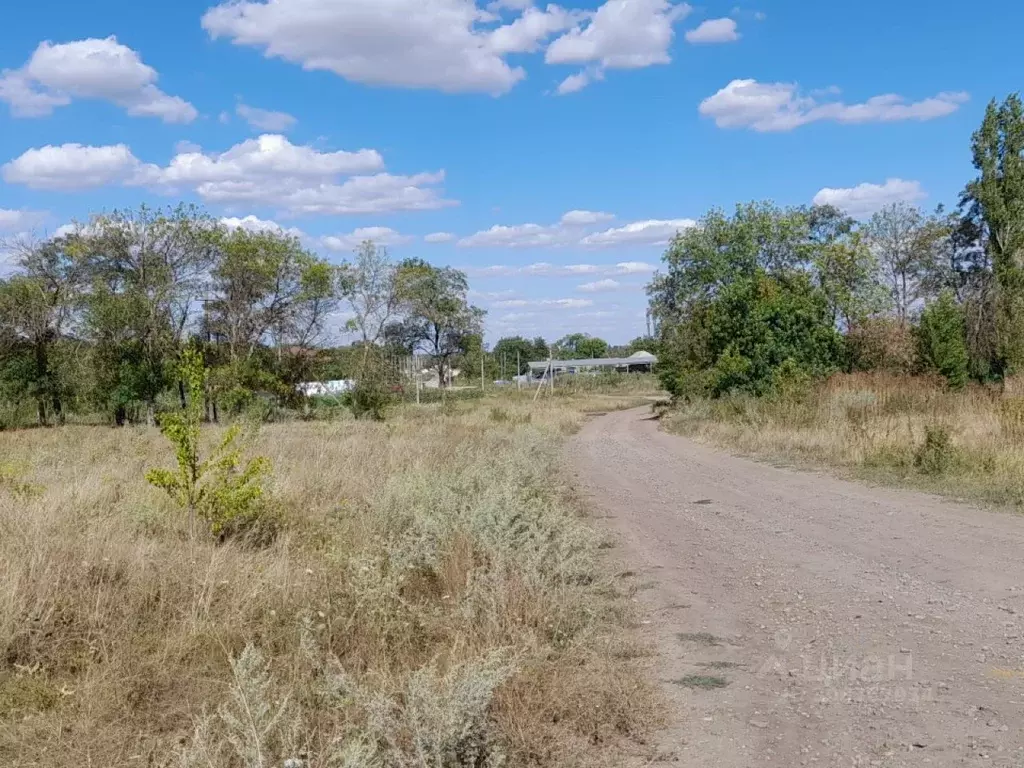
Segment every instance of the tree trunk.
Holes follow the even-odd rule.
[[[65,425],[65,416],[62,405],[62,402],[58,394],[54,393],[52,397],[51,407],[57,424],[61,426]]]
[[[119,427],[124,427],[126,420],[126,410],[124,405],[118,405],[115,410],[114,419],[115,417],[115,425]]]
[[[39,426],[46,427],[46,397],[49,391],[53,388],[50,379],[50,364],[45,341],[36,340],[35,348],[36,366],[36,386],[40,389],[36,401],[36,410],[39,416]]]

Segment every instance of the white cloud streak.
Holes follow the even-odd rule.
[[[813,199],[815,205],[830,205],[835,206],[854,218],[867,218],[887,205],[900,202],[911,203],[919,202],[928,196],[919,181],[908,181],[897,178],[889,178],[883,184],[863,183],[851,188],[822,188]]]
[[[619,281],[609,278],[601,280],[582,284],[577,287],[578,291],[586,293],[615,292],[623,286]]]
[[[581,240],[581,245],[595,247],[609,247],[629,244],[636,245],[662,245],[668,243],[679,231],[687,229],[695,225],[695,221],[691,219],[674,219],[672,220],[649,220],[633,222],[621,227],[613,228],[588,235]]]
[[[559,265],[543,262],[522,266],[496,265],[481,267],[471,266],[464,269],[467,274],[476,277],[503,277],[518,276],[541,277],[577,277],[586,276],[609,277],[648,274],[653,273],[658,268],[650,263],[633,261],[607,265],[581,264]]]
[[[30,229],[41,224],[48,217],[47,213],[39,211],[23,210],[13,210],[0,208],[0,232],[18,232]]]
[[[711,44],[733,42],[740,38],[737,28],[737,22],[730,18],[720,18],[703,21],[697,28],[685,32],[685,39],[692,44]]]
[[[611,213],[574,210],[563,215],[557,224],[549,225],[529,223],[515,225],[497,225],[458,240],[458,246],[465,248],[483,247],[496,248],[532,248],[578,246],[591,247],[614,247],[624,245],[658,245],[666,243],[681,229],[693,226],[693,220],[687,219],[637,221],[601,231],[591,231],[595,225],[615,219]]]
[[[446,232],[435,232],[424,236],[424,242],[431,244],[441,244],[454,241],[456,237],[454,234]]]
[[[236,114],[248,123],[255,130],[277,133],[283,133],[296,126],[297,120],[294,116],[284,112],[267,110],[240,103],[236,106]]]
[[[814,122],[827,121],[850,124],[892,122],[909,120],[926,121],[954,113],[970,96],[963,92],[945,92],[917,102],[908,102],[904,97],[894,94],[875,96],[860,104],[847,104],[841,101],[820,101],[815,96],[801,94],[796,83],[759,83],[755,79],[733,81],[700,104],[699,113],[710,118],[721,128],[747,128],[762,132],[785,132]]]
[[[336,235],[331,235],[320,238],[319,242],[328,249],[337,252],[349,252],[354,251],[366,241],[371,241],[378,245],[385,246],[398,246],[410,243],[415,239],[411,236],[403,235],[391,228],[377,226],[373,227],[356,228],[352,233]]]

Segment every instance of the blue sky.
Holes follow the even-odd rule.
[[[1020,88],[1022,68],[1012,46],[991,44],[1024,22],[1024,3],[998,0],[973,13],[947,0],[919,3],[865,0],[855,4],[785,1],[680,3],[666,0],[578,0],[554,6],[511,0],[258,0],[219,5],[211,0],[147,3],[110,0],[76,3],[41,0],[7,10],[0,42],[0,237],[50,232],[95,210],[192,200],[235,225],[295,229],[311,249],[340,260],[367,234],[387,243],[396,257],[417,256],[468,270],[477,303],[488,309],[489,339],[514,332],[553,338],[580,329],[619,343],[644,332],[645,285],[671,233],[712,207],[767,197],[785,205],[832,201],[860,217],[891,200],[951,204],[970,175],[969,139],[988,100]]]

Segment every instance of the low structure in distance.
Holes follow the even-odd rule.
[[[529,363],[531,377],[536,379],[548,377],[550,370],[555,375],[573,375],[604,370],[627,373],[634,372],[651,372],[658,361],[657,357],[645,351],[639,351],[628,357],[622,358],[601,358],[566,360],[548,360]]]

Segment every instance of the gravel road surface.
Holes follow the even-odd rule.
[[[665,690],[670,705],[669,726],[659,740],[655,764],[733,768],[756,766],[1024,766],[1024,518],[909,492],[868,487],[822,475],[777,468],[743,459],[660,431],[646,408],[596,417],[571,443],[567,456],[581,491],[618,546],[610,550],[627,582],[634,585],[645,632],[656,650],[651,670]]]

